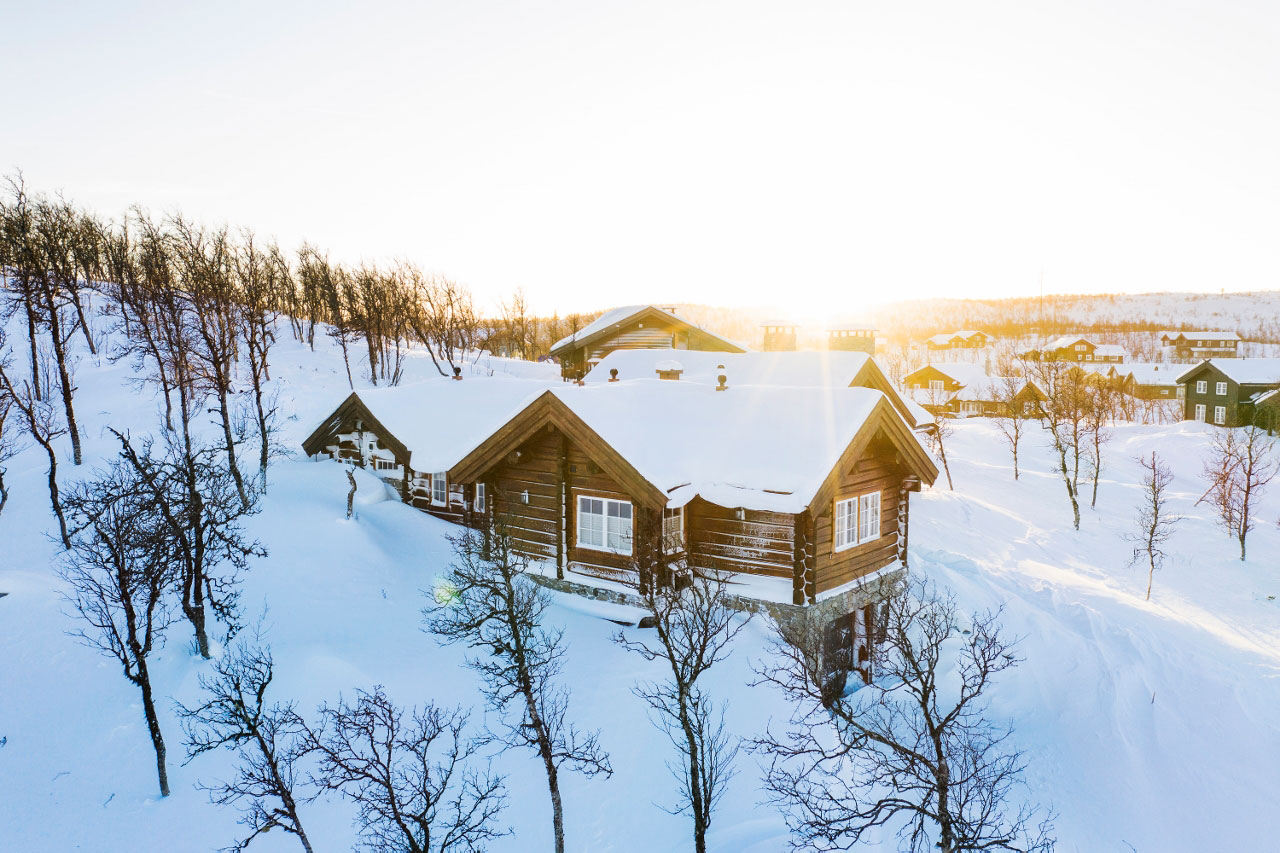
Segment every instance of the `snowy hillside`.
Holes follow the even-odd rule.
[[[1022,637],[1023,664],[1004,676],[993,693],[993,714],[1013,722],[1016,744],[1028,754],[1031,795],[1056,809],[1059,849],[1070,851],[1274,850],[1272,806],[1280,777],[1280,483],[1262,500],[1248,564],[1194,502],[1204,489],[1198,476],[1210,429],[1202,424],[1117,427],[1095,511],[1085,509],[1081,532],[1071,531],[1069,507],[1039,434],[1030,435],[1021,481],[1013,481],[1002,443],[989,422],[957,421],[949,451],[956,492],[938,486],[916,498],[912,513],[912,567],[953,589],[967,610],[1003,606],[1006,630]],[[153,671],[170,751],[171,798],[156,797],[154,763],[136,691],[112,663],[66,635],[76,627],[61,599],[42,453],[32,447],[8,464],[11,498],[0,520],[0,797],[0,848],[27,851],[208,851],[236,840],[235,812],[213,806],[193,784],[227,774],[228,756],[215,752],[182,766],[181,734],[171,702],[198,699],[197,677],[208,665],[193,653],[185,622],[174,625]],[[244,611],[261,619],[276,658],[275,697],[298,700],[301,711],[378,684],[399,704],[462,705],[482,715],[475,674],[461,666],[466,650],[441,646],[421,629],[420,609],[449,560],[448,524],[396,502],[362,473],[357,520],[345,521],[346,477],[339,465],[296,457],[273,465],[267,498],[248,528],[271,555],[254,563],[245,581]],[[569,850],[676,851],[691,847],[689,820],[662,810],[675,802],[666,762],[671,744],[652,726],[631,687],[660,671],[610,640],[634,611],[559,595],[551,615],[570,643],[564,675],[578,724],[599,730],[615,771],[612,779],[563,778]],[[129,368],[81,354],[77,395],[87,464],[61,469],[68,484],[114,452],[107,426],[143,434],[156,424],[157,401],[129,384]],[[1157,448],[1173,465],[1180,523],[1150,603],[1144,601],[1145,573],[1126,567],[1138,475],[1133,456]],[[282,332],[270,372],[288,418],[283,439],[293,449],[348,388],[340,358],[325,339],[313,354]],[[770,626],[757,618],[740,634],[732,657],[708,675],[710,692],[729,701],[728,724],[746,738],[789,713],[780,695],[747,685],[766,650]],[[711,829],[712,850],[765,852],[786,849],[786,825],[765,806],[755,757],[744,754]],[[514,832],[492,846],[499,851],[548,850],[551,836],[542,769],[531,755],[510,751],[493,755],[494,769],[509,776],[510,804],[502,819]],[[333,796],[301,807],[317,851],[348,850],[355,840],[354,806]],[[546,373],[542,366],[482,358],[466,381],[494,374]],[[273,833],[254,841],[255,851],[293,851],[297,842]],[[425,357],[412,361],[406,382],[425,379],[435,370]],[[888,832],[880,849],[897,849]]]

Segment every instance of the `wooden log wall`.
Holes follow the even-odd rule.
[[[852,471],[842,472],[832,502],[821,508],[815,508],[816,568],[816,593],[834,588],[893,563],[898,557],[898,511],[903,474],[888,454],[865,454]],[[880,538],[839,552],[834,551],[834,503],[845,498],[863,495],[878,490],[881,496]]]

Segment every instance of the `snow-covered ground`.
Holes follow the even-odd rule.
[[[1275,850],[1272,814],[1280,783],[1280,483],[1262,502],[1247,564],[1195,501],[1209,426],[1117,427],[1095,510],[1085,509],[1081,532],[1071,531],[1067,500],[1038,434],[1025,445],[1022,480],[1014,483],[1003,446],[989,421],[957,421],[949,452],[957,491],[940,484],[917,498],[912,514],[912,567],[951,587],[969,610],[1003,605],[1006,630],[1021,636],[1022,663],[992,693],[994,715],[1011,720],[1031,764],[1027,779],[1034,797],[1056,809],[1060,849],[1072,851]],[[16,850],[208,851],[237,839],[234,811],[213,807],[193,783],[227,773],[227,758],[213,753],[182,767],[181,734],[168,697],[161,707],[174,794],[161,801],[137,692],[110,662],[66,636],[76,625],[60,600],[42,456],[35,447],[10,463],[11,501],[0,519],[0,652],[0,848]],[[302,710],[380,683],[397,703],[461,704],[481,715],[474,674],[461,666],[464,650],[442,647],[420,629],[423,595],[447,565],[449,525],[382,496],[364,480],[357,521],[344,520],[346,479],[339,465],[294,458],[272,467],[270,492],[249,530],[271,552],[245,577],[245,613],[262,619],[278,665],[274,696],[297,699]],[[628,613],[562,595],[550,612],[570,643],[564,676],[579,724],[600,729],[616,773],[611,779],[564,779],[569,849],[636,851],[688,849],[690,822],[661,809],[675,802],[665,762],[670,748],[629,688],[661,671],[610,642]],[[106,425],[146,432],[155,421],[156,402],[127,386],[128,368],[84,357],[80,365],[77,402],[85,436],[86,466],[63,469],[69,483],[113,452]],[[1131,457],[1154,448],[1172,463],[1181,522],[1148,604],[1143,570],[1126,567],[1138,472]],[[314,354],[286,339],[275,352],[272,373],[288,415],[285,440],[295,447],[347,387],[340,361],[324,341]],[[788,713],[780,695],[746,685],[766,651],[768,624],[756,619],[741,633],[733,656],[708,676],[711,690],[729,700],[729,726],[748,738]],[[776,851],[785,848],[786,827],[762,800],[756,759],[745,754],[711,830],[711,847],[720,851]],[[542,850],[551,846],[545,784],[531,755],[508,751],[493,757],[512,794],[504,820],[515,832],[494,850]],[[196,699],[202,664],[181,621],[156,659],[153,677],[161,695],[186,702]],[[318,851],[350,849],[352,805],[332,797],[305,806],[301,814]],[[271,834],[253,844],[261,851],[298,849],[291,838]],[[539,370],[494,359],[478,373]],[[413,360],[407,382],[431,375],[430,362]]]

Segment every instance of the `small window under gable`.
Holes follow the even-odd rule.
[[[879,538],[880,534],[881,498],[879,491],[861,496],[859,514],[860,518],[859,531],[859,542],[867,542]]]
[[[663,528],[662,532],[664,553],[675,553],[684,549],[684,507],[663,508]]]
[[[1227,393],[1227,382],[1217,382],[1215,390],[1217,396],[1225,396]]]
[[[857,509],[857,498],[851,498],[836,502],[835,509],[835,550],[839,551],[851,547],[857,543],[856,517]]]
[[[1196,393],[1202,394],[1207,392],[1207,380],[1201,380],[1196,382]]]
[[[632,554],[632,506],[630,502],[589,496],[579,496],[578,504],[577,545],[582,547],[625,555]]]

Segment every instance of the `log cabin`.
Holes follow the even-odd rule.
[[[930,414],[914,402],[900,394],[872,356],[863,352],[841,351],[793,351],[730,353],[688,352],[674,354],[651,350],[621,350],[610,354],[585,375],[587,385],[615,380],[665,378],[716,386],[722,373],[732,386],[819,387],[861,387],[881,391],[909,425],[918,429],[933,422]]]
[[[456,381],[442,378],[391,388],[351,391],[303,442],[303,450],[310,458],[328,458],[368,469],[393,488],[403,501],[431,514],[460,524],[469,520],[473,511],[484,506],[483,490],[477,493],[473,485],[451,480],[446,472],[466,454],[550,385],[536,380],[477,378]]]
[[[1189,331],[1165,331],[1160,334],[1160,340],[1164,361],[1172,363],[1196,363],[1209,359],[1234,358],[1240,355],[1240,339],[1238,333],[1218,330],[1191,330]]]
[[[1177,378],[1183,369],[1169,364],[1154,363],[1130,362],[1114,370],[1113,376],[1119,389],[1124,393],[1141,400],[1180,400],[1183,387],[1178,384]]]
[[[925,342],[926,348],[932,357],[936,353],[959,349],[966,350],[983,349],[991,343],[992,337],[985,333],[977,330],[959,330],[952,332],[940,333],[927,338]]]
[[[562,386],[546,391],[448,470],[451,481],[479,483],[491,498],[486,521],[499,523],[517,548],[546,566],[547,583],[582,594],[635,581],[640,566],[659,558],[678,562],[691,572],[722,577],[745,609],[765,609],[779,621],[810,620],[824,627],[830,651],[853,656],[849,669],[860,669],[884,584],[896,582],[907,565],[910,494],[934,482],[938,472],[914,431],[885,394],[875,389],[716,385],[654,378]]]
[[[1036,359],[1048,361],[1123,363],[1128,355],[1126,349],[1120,345],[1098,344],[1082,336],[1065,335],[1050,342],[1042,349],[1026,354]]]
[[[652,305],[635,305],[611,309],[583,328],[555,343],[549,353],[559,361],[563,379],[579,380],[597,363],[614,350],[643,349],[707,351],[729,353],[745,352],[746,348],[717,334],[701,328],[677,316],[674,308],[662,308]]]

